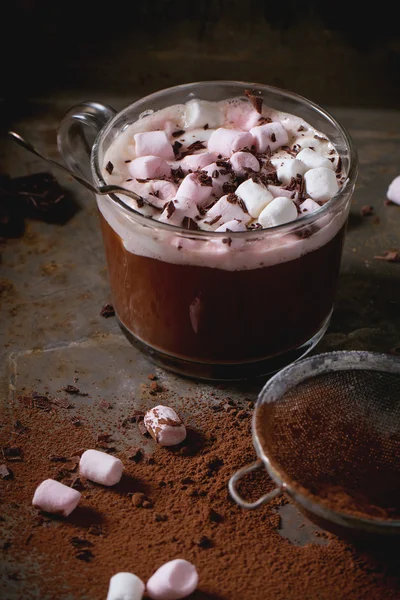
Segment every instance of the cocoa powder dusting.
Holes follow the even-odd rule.
[[[326,545],[294,546],[279,534],[282,525],[278,510],[287,500],[279,498],[256,511],[244,511],[229,498],[227,487],[228,478],[240,467],[255,460],[251,437],[251,414],[240,407],[232,411],[204,406],[200,414],[188,424],[188,438],[177,448],[156,448],[151,460],[131,461],[132,447],[116,454],[124,463],[125,469],[122,481],[111,489],[96,485],[66,470],[66,464],[49,461],[49,456],[76,457],[77,449],[95,448],[98,432],[91,430],[85,419],[79,428],[72,424],[66,412],[58,408],[46,411],[18,402],[13,411],[13,419],[0,430],[1,446],[8,447],[12,438],[13,423],[17,418],[28,431],[17,440],[25,460],[12,463],[13,479],[2,479],[1,484],[3,493],[0,514],[4,532],[1,537],[6,543],[13,536],[12,544],[3,548],[2,557],[12,590],[20,589],[20,597],[30,597],[26,590],[39,589],[41,598],[67,598],[97,600],[106,596],[110,576],[120,571],[134,572],[146,582],[152,573],[165,562],[180,557],[192,561],[200,573],[199,589],[190,597],[194,600],[264,600],[268,598],[295,600],[302,598],[324,600],[342,597],[347,600],[378,599],[392,600],[399,597],[400,581],[395,575],[399,565],[372,561],[330,534]],[[68,518],[52,517],[40,513],[31,506],[34,490],[41,481],[50,477],[57,478],[83,491],[80,505]],[[264,471],[259,471],[244,479],[238,489],[247,499],[255,499],[275,487]]]

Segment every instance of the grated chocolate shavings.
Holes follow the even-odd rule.
[[[232,167],[231,163],[225,160],[222,160],[220,159],[216,161],[216,165],[219,167],[221,167],[229,171],[232,171]]]
[[[67,409],[69,409],[74,408],[74,404],[71,402],[66,398],[55,398],[53,401],[54,404],[60,408]]]
[[[245,90],[245,94],[246,96],[249,100],[255,110],[260,114],[262,113],[262,109],[263,99],[261,96],[257,96],[254,94],[249,90]]]
[[[267,124],[272,122],[272,119],[269,117],[264,116],[260,116],[258,120],[259,125]]]
[[[112,162],[110,161],[109,161],[106,166],[105,168],[107,172],[111,175],[114,169],[114,166]]]
[[[201,186],[212,187],[212,179],[206,172],[202,171],[197,171],[195,174],[197,179]]]
[[[274,132],[272,132],[270,136],[271,141],[274,143],[276,142],[276,136]]]
[[[224,195],[225,194],[227,194],[234,193],[236,189],[236,185],[232,183],[226,182],[224,182],[222,187]]]
[[[238,203],[239,198],[238,197],[235,193],[231,192],[232,193],[228,193],[226,200],[230,203],[234,204]]]
[[[178,156],[181,148],[183,144],[178,141],[175,141],[172,146],[173,151],[175,156]]]
[[[197,230],[200,228],[199,227],[195,221],[192,218],[185,216],[182,221],[181,226],[186,229],[191,230]]]
[[[181,129],[179,130],[174,131],[171,135],[175,138],[180,136],[184,134],[185,132],[186,131]]]
[[[165,210],[167,214],[167,218],[170,219],[171,215],[172,216],[176,209],[174,204],[173,201],[170,201],[165,205],[164,210]]]
[[[215,224],[221,219],[222,215],[218,215],[215,217],[210,221],[206,221],[207,224],[211,226]]]
[[[305,131],[306,129],[304,126],[300,125],[297,131],[300,132]]]
[[[175,183],[177,183],[182,179],[183,179],[185,175],[181,166],[180,166],[176,169],[172,169],[171,171],[172,177]]]

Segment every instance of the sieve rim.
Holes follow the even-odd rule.
[[[381,353],[365,351],[334,351],[311,356],[287,366],[272,377],[264,386],[258,396],[252,419],[252,436],[255,449],[269,475],[279,488],[310,513],[343,527],[384,534],[400,534],[400,519],[391,519],[367,518],[355,516],[348,513],[331,509],[322,503],[312,501],[310,498],[298,491],[296,487],[286,482],[284,471],[273,466],[271,460],[263,448],[257,432],[256,422],[259,409],[263,404],[276,402],[289,390],[308,378],[323,374],[337,371],[360,370],[380,371],[400,375],[400,359],[392,355]],[[309,369],[312,364],[313,370]]]

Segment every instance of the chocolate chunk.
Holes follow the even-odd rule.
[[[168,521],[168,516],[166,515],[156,513],[154,517],[155,522],[164,522]]]
[[[361,209],[361,215],[364,216],[369,216],[373,215],[374,210],[372,205],[364,205]]]
[[[127,453],[127,458],[130,460],[135,461],[133,462],[138,463],[142,460],[143,456],[143,453],[141,449],[142,448],[135,447],[137,448],[131,448]]]
[[[250,90],[245,90],[245,94],[251,103],[254,109],[260,114],[262,113],[262,109],[263,99],[261,96],[257,96],[253,94]]]
[[[212,507],[209,511],[209,517],[210,521],[217,523],[221,523],[224,519],[224,517],[213,509]]]
[[[221,219],[222,215],[218,215],[215,217],[210,221],[205,222],[210,225],[214,225],[215,224]]]
[[[205,142],[198,140],[194,142],[187,147],[187,150],[191,152],[192,152],[207,148],[206,147]]]
[[[183,228],[190,230],[197,230],[200,228],[199,227],[195,221],[191,218],[186,216],[182,219],[182,223],[181,224]]]
[[[55,398],[53,401],[54,404],[61,408],[66,409],[70,409],[74,407],[74,404],[69,400],[66,398]]]
[[[33,393],[32,395],[33,399],[33,403],[34,407],[40,410],[47,412],[51,410],[51,403],[50,399],[45,396],[39,394]]]
[[[114,167],[113,163],[109,161],[106,166],[106,168],[105,166],[107,172],[111,175],[114,169]]]
[[[180,166],[176,169],[171,169],[172,177],[175,183],[179,183],[179,181],[185,177],[185,174],[181,166]]]
[[[170,219],[171,215],[172,216],[176,209],[173,201],[171,200],[164,206],[164,210],[167,214],[167,218]]]
[[[86,549],[81,551],[76,554],[76,558],[78,559],[89,563],[94,557],[94,555],[90,550]]]
[[[176,158],[179,155],[180,149],[181,148],[183,144],[178,141],[175,141],[172,146],[173,151]]]
[[[390,262],[400,262],[400,255],[399,250],[395,249],[393,250],[389,250],[384,252],[383,256],[378,255],[374,256],[374,259]]]
[[[3,465],[0,465],[0,479],[12,479],[13,475],[12,471],[8,469],[6,465],[5,464],[1,464]]]
[[[23,452],[21,448],[17,447],[3,447],[2,450],[3,457],[8,461],[17,462],[19,462],[23,460]]]
[[[318,135],[319,134],[315,134],[314,137],[315,139],[323,141],[328,141],[326,137]]]
[[[109,318],[110,317],[115,316],[115,311],[113,305],[109,303],[106,303],[101,310],[100,315],[101,316],[105,318]]]
[[[272,132],[270,136],[271,141],[274,143],[276,142],[276,136],[274,132]]]
[[[75,416],[74,416],[72,417],[71,418],[71,423],[75,426],[80,426],[81,424],[81,422],[79,418]]]
[[[88,396],[88,393],[84,393],[79,390],[80,389],[75,386],[71,385],[67,385],[62,388],[61,387],[61,391],[64,391],[69,394],[73,395]]]
[[[178,137],[184,134],[185,132],[185,130],[181,129],[176,131],[171,134],[174,138]]]
[[[90,541],[83,538],[80,538],[75,536],[70,539],[70,542],[74,547],[79,548],[86,548],[93,547],[93,543]]]
[[[232,171],[232,167],[230,163],[231,162],[229,162],[225,160],[217,160],[216,163],[217,166],[228,170]]]
[[[213,545],[212,540],[206,536],[204,535],[200,536],[196,541],[195,539],[195,544],[200,547],[204,549],[207,549],[212,547]]]
[[[51,455],[49,457],[49,461],[52,462],[67,462],[68,460],[68,458],[63,456]]]
[[[342,160],[340,156],[339,156],[337,165],[335,173],[340,174],[342,169]]]
[[[100,537],[107,537],[107,535],[108,535],[106,531],[101,525],[96,524],[89,526],[88,532],[89,534],[94,535]]]

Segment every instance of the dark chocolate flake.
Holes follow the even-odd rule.
[[[195,221],[191,218],[186,216],[182,219],[182,223],[181,224],[183,228],[190,230],[197,230],[200,228],[199,227]]]
[[[173,151],[175,156],[178,156],[181,148],[183,144],[178,141],[175,141],[172,146]]]
[[[94,554],[89,550],[88,549],[84,549],[76,554],[76,558],[78,559],[89,563],[94,558]]]
[[[54,404],[60,408],[67,409],[69,409],[74,408],[74,404],[69,400],[66,398],[55,398],[53,401]]]
[[[271,141],[274,143],[276,142],[276,136],[274,132],[272,132],[270,136]]]
[[[300,125],[297,131],[300,132],[305,131],[306,129],[304,126]]]
[[[65,391],[67,394],[83,396],[88,396],[88,393],[84,393],[82,392],[75,386],[69,384],[60,389],[62,390],[60,391]]]
[[[184,134],[185,132],[186,131],[181,129],[179,130],[174,131],[171,135],[175,138],[180,136]]]
[[[129,160],[125,160],[124,163],[127,163],[125,164],[132,162],[132,159],[127,159]]]
[[[215,217],[210,221],[207,221],[207,224],[211,226],[215,224],[221,219],[222,215],[218,215]]]
[[[109,303],[106,303],[101,310],[100,315],[101,316],[105,318],[109,318],[110,317],[115,316],[115,311],[113,305]]]
[[[209,128],[209,124],[207,122],[204,126],[204,130],[207,130]]]
[[[228,194],[233,193],[235,192],[236,188],[235,184],[227,182],[224,182],[222,188],[224,194]]]
[[[257,96],[254,94],[249,90],[245,90],[245,94],[249,100],[255,110],[260,114],[262,113],[262,109],[263,99],[261,96]]]
[[[170,201],[165,205],[164,210],[165,210],[167,214],[167,218],[170,219],[176,209],[174,204],[173,201]]]
[[[337,164],[336,171],[334,171],[338,174],[340,174],[342,169],[342,160],[340,156],[339,156]]]
[[[107,172],[111,175],[114,169],[114,166],[112,162],[110,161],[109,161],[106,166],[106,168],[105,166]]]
[[[3,457],[8,461],[14,462],[18,462],[23,460],[23,453],[21,448],[17,447],[3,447],[2,450]]]
[[[93,543],[90,541],[83,538],[80,538],[75,536],[70,539],[70,542],[74,547],[79,548],[86,548],[93,547]]]

